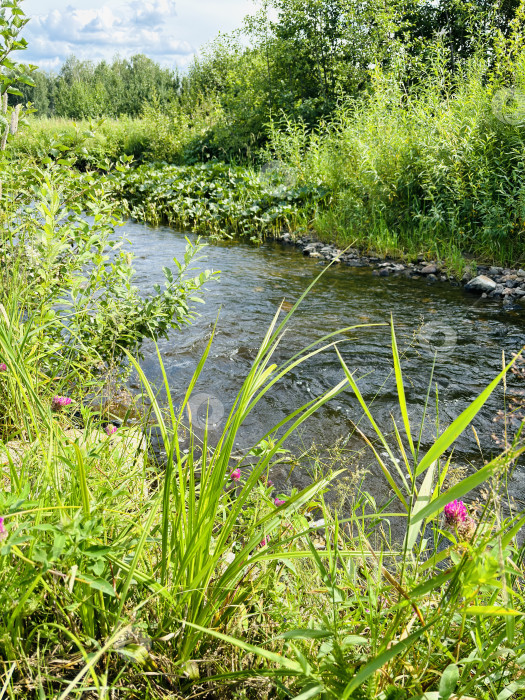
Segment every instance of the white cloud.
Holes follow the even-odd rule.
[[[52,9],[48,13],[33,16],[25,32],[30,46],[22,60],[35,63],[47,69],[59,66],[67,56],[73,53],[79,58],[97,61],[118,54],[123,57],[141,53],[152,56],[161,63],[170,65],[187,62],[187,57],[195,53],[195,48],[187,41],[175,39],[170,33],[167,26],[169,19],[175,16],[175,0],[131,0],[119,8],[113,9],[107,6],[101,8],[79,9],[71,5],[63,9]]]

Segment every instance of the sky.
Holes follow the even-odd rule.
[[[68,56],[73,54],[79,58],[97,61],[110,59],[117,54],[124,58],[141,52],[167,67],[184,69],[198,50],[220,32],[226,33],[240,27],[245,16],[254,12],[256,8],[252,0],[24,0],[22,7],[30,21],[22,32],[28,43],[28,49],[16,56],[17,60],[38,65],[41,69],[57,71]]]

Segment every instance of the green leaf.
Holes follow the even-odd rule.
[[[278,636],[277,638],[288,639],[316,639],[329,637],[333,636],[333,632],[329,630],[315,629],[297,629],[295,630],[288,631]]]
[[[482,606],[469,606],[463,609],[462,613],[469,615],[494,616],[520,616],[525,615],[525,611],[520,611],[513,609],[505,608],[501,606],[492,605]]]
[[[494,390],[515,362],[517,358],[516,356],[489,385],[453,422],[436,441],[421,460],[416,471],[416,477],[424,471],[446,451],[464,430],[469,425],[486,402]]]
[[[454,691],[459,680],[459,667],[455,664],[449,664],[445,669],[442,675],[439,686],[439,695],[442,700],[448,700]]]
[[[116,596],[113,586],[109,582],[103,579],[93,577],[85,573],[77,575],[77,580],[88,584],[92,588],[100,591],[112,597]]]

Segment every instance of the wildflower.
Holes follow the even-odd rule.
[[[455,532],[459,540],[465,541],[471,539],[476,529],[476,523],[474,519],[469,516],[466,507],[462,501],[455,500],[444,507],[445,524],[448,529]]]
[[[265,487],[272,487],[273,485],[273,481],[270,480],[265,477],[261,477],[261,481]]]
[[[7,370],[7,365],[4,363],[0,363],[0,372],[6,372]]]
[[[457,529],[458,538],[463,541],[467,540],[471,540],[476,530],[476,523],[474,519],[469,516],[467,516],[464,521],[458,524]]]
[[[64,397],[55,395],[52,400],[51,405],[53,411],[58,411],[62,408],[72,403],[72,399],[68,397]]]
[[[4,540],[8,537],[8,533],[4,525],[4,518],[0,516],[0,541]]]
[[[274,504],[278,507],[284,505],[286,501],[284,500],[280,500],[279,498],[275,498],[274,500]]]
[[[241,476],[241,472],[240,468],[236,468],[230,475],[230,478],[235,481],[239,481]]]
[[[267,546],[269,539],[270,538],[264,537],[260,543],[259,547],[260,546],[262,547]]]
[[[108,424],[105,430],[108,436],[110,436],[117,432],[117,427],[111,424]]]
[[[451,527],[457,526],[467,519],[468,515],[466,507],[462,501],[454,500],[454,501],[446,505],[444,509],[444,515],[447,526]]]

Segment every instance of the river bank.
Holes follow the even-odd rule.
[[[295,235],[289,232],[278,233],[275,238],[283,244],[296,246],[308,257],[327,263],[340,264],[355,268],[360,267],[373,268],[373,274],[383,277],[400,276],[411,278],[425,279],[430,283],[439,282],[447,282],[454,286],[462,286],[467,291],[477,295],[484,299],[500,299],[507,308],[519,303],[525,304],[525,270],[521,268],[512,268],[483,264],[472,261],[460,278],[449,272],[447,266],[443,262],[418,256],[417,262],[403,262],[388,256],[368,255],[356,248],[339,249],[336,245],[318,240],[314,235]]]

